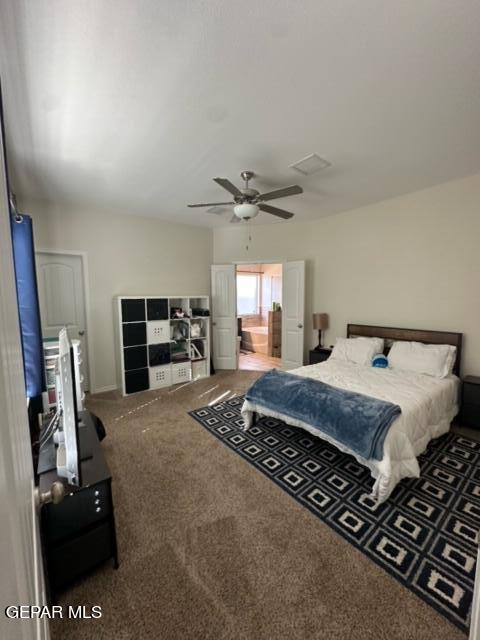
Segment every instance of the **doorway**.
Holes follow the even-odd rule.
[[[212,359],[216,370],[233,370],[238,369],[237,347],[238,343],[238,320],[236,286],[236,269],[241,263],[213,264],[211,268],[212,316]],[[305,261],[287,261],[282,264],[281,275],[281,365],[283,370],[289,370],[301,367],[304,363],[305,352],[304,337],[305,295]]]
[[[60,330],[66,325],[70,339],[79,339],[81,344],[82,361],[80,366],[83,379],[83,387],[85,391],[89,390],[89,378],[87,337],[86,290],[84,256],[80,254],[65,253],[45,251],[37,251],[36,258],[38,289],[43,339],[57,338]]]
[[[282,264],[236,264],[237,347],[239,369],[264,371],[282,367]]]

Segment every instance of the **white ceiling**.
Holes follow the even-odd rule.
[[[2,0],[0,12],[1,64],[12,183],[20,198],[53,201],[64,205],[150,215],[173,221],[211,225],[228,223],[229,214],[219,217],[186,207],[186,203],[229,200],[228,194],[210,180],[215,176],[228,177],[239,186],[241,169],[253,169],[260,177],[255,185],[264,190],[298,182],[306,193],[271,203],[295,211],[295,220],[307,220],[353,208],[479,171],[480,167],[480,5],[479,0],[361,0],[135,0]],[[306,178],[287,167],[312,151],[332,162],[332,167]],[[262,222],[277,220],[263,212],[256,220]]]

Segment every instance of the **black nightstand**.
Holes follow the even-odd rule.
[[[461,414],[462,422],[461,420],[462,426],[468,426],[480,429],[480,377],[474,376],[467,376],[463,379],[462,390],[462,409]]]
[[[309,365],[315,364],[326,361],[330,356],[332,352],[332,349],[328,347],[323,347],[318,350],[317,349],[313,349],[309,351]]]

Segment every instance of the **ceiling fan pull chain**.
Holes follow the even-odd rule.
[[[247,220],[246,226],[247,234],[247,238],[246,251],[250,250],[249,249],[249,243],[251,243],[252,237],[251,239],[250,226],[250,220]]]

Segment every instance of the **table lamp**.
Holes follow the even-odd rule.
[[[313,329],[318,330],[319,336],[319,343],[315,350],[319,351],[322,347],[322,330],[328,329],[328,314],[324,313],[313,313]]]

